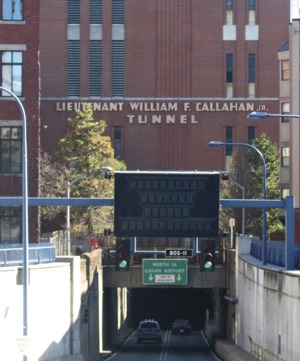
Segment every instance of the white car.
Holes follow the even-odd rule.
[[[158,322],[154,320],[145,320],[140,322],[137,333],[137,343],[140,343],[144,341],[157,341],[155,342],[161,343],[162,341],[161,330]]]

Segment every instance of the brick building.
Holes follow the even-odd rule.
[[[107,121],[106,134],[111,137],[116,156],[125,160],[128,169],[181,170],[226,169],[226,159],[232,155],[232,147],[216,149],[208,148],[207,143],[212,140],[232,142],[250,142],[265,132],[274,141],[279,142],[279,126],[247,119],[247,114],[254,110],[265,110],[275,113],[279,110],[279,81],[277,51],[288,39],[290,1],[235,0],[84,0],[1,0],[0,36],[2,84],[7,84],[3,76],[8,69],[12,76],[10,80],[26,108],[28,125],[30,196],[38,195],[38,154],[40,133],[42,150],[52,154],[57,148],[58,142],[67,132],[67,118],[75,116],[75,110],[92,102],[95,119]],[[9,131],[4,130],[5,137],[9,136],[10,152],[14,136],[20,137],[19,111],[13,102],[2,93],[0,112],[1,128],[9,126]],[[3,151],[5,144],[2,140],[1,179],[2,194],[21,195],[20,159],[18,168],[7,170],[7,157],[14,162],[12,154]],[[9,232],[16,234],[14,210],[7,210],[11,215]],[[6,216],[3,230],[8,222]]]
[[[27,125],[28,167],[28,195],[34,197],[38,196],[38,161],[40,142],[40,97],[39,52],[40,39],[39,34],[39,24],[40,1],[36,0],[27,0],[23,7],[24,0],[1,0],[0,19],[1,86],[13,92],[22,102],[26,115]],[[21,111],[16,101],[5,91],[1,91],[0,96],[0,196],[22,196],[22,129],[23,123]],[[0,206],[0,243],[20,243],[22,229],[21,226],[22,208],[17,206]],[[38,207],[29,207],[30,227],[29,237],[31,242],[38,240]]]
[[[261,122],[247,119],[247,114],[253,110],[278,111],[279,81],[277,51],[287,41],[290,5],[288,0],[261,1],[177,0],[142,1],[138,0],[94,0],[86,1],[72,0],[66,1],[54,0],[41,5],[41,77],[42,81],[41,132],[43,150],[51,153],[57,146],[58,140],[67,133],[67,118],[74,116],[74,110],[88,102],[93,104],[95,118],[107,120],[107,132],[110,136],[117,156],[125,160],[128,169],[183,170],[226,169],[226,156],[231,156],[232,148],[211,149],[206,144],[212,140],[235,142],[250,142],[265,132],[278,143],[279,129],[277,123],[271,127]]]

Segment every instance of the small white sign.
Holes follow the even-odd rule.
[[[17,337],[16,342],[17,340],[17,345],[22,355],[28,355],[29,352],[30,340],[28,336],[19,336],[21,337]]]
[[[175,283],[175,275],[155,275],[155,282],[158,283]]]

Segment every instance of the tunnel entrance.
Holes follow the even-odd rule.
[[[130,309],[131,319],[133,327],[137,327],[140,321],[146,319],[154,319],[158,320],[162,328],[170,328],[171,323],[176,319],[183,318],[189,319],[194,329],[204,328],[206,309],[209,310],[210,319],[214,317],[214,289],[198,289],[176,288],[165,288],[153,289],[139,288],[139,289],[130,289],[130,298],[131,296]]]

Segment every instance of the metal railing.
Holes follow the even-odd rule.
[[[56,256],[55,247],[53,243],[30,243],[28,248],[29,260],[29,264],[33,264],[48,263],[55,262]],[[0,245],[0,266],[14,266],[23,265],[23,244],[6,244],[4,245]]]
[[[268,244],[267,259],[267,263],[278,266],[283,267],[285,266],[285,252],[286,242],[282,241],[269,241]],[[251,247],[250,254],[254,257],[258,259],[262,260],[262,241],[254,238],[251,242]],[[300,269],[300,244],[295,244],[294,261],[294,265],[295,269]]]

